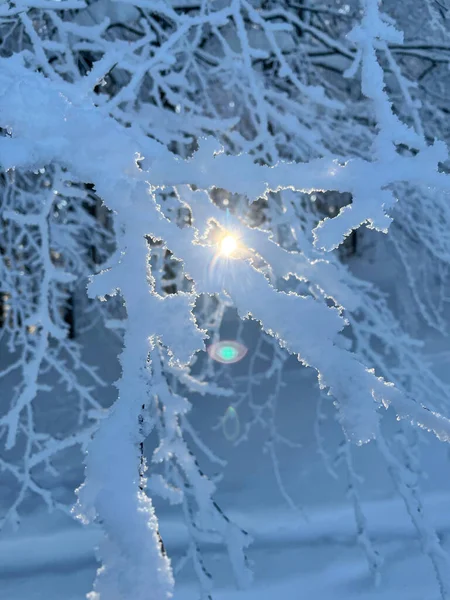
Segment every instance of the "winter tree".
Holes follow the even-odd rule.
[[[277,445],[296,446],[276,428],[276,410],[283,393],[284,366],[290,355],[316,372],[322,393],[315,425],[317,446],[333,476],[337,467],[345,469],[360,544],[376,579],[382,561],[370,538],[359,497],[351,442],[376,444],[412,520],[424,552],[433,565],[442,599],[450,598],[449,559],[425,513],[418,487],[418,446],[424,429],[449,442],[448,384],[437,376],[422,351],[418,331],[420,322],[445,334],[449,268],[449,195],[446,94],[450,53],[446,8],[435,1],[380,4],[377,0],[300,2],[281,0],[166,1],[134,0],[16,0],[0,4],[1,51],[0,74],[1,261],[0,265],[1,379],[4,390],[0,414],[1,474],[14,491],[2,521],[19,523],[22,506],[30,494],[101,528],[104,534],[98,550],[100,563],[91,600],[160,600],[173,596],[174,569],[160,535],[152,498],[159,496],[180,508],[190,536],[184,561],[191,561],[204,599],[212,597],[212,584],[201,546],[209,542],[225,546],[238,586],[247,587],[253,580],[247,554],[251,536],[225,514],[214,498],[216,485],[199,466],[198,452],[220,467],[224,463],[204,444],[189,421],[191,393],[230,397],[231,405],[223,421],[231,421],[245,403],[249,417],[232,435],[234,444],[244,443],[256,426],[266,429],[266,446],[285,502],[293,503],[280,475]],[[250,358],[245,387],[239,389],[226,367],[216,364],[210,350],[220,339],[222,319],[233,309],[241,320],[235,344],[244,347],[242,332],[250,320],[260,328],[257,346]],[[114,331],[122,343],[116,398],[108,408],[98,400],[97,389],[108,384],[85,354],[80,335],[100,323]],[[348,254],[370,252],[383,232],[398,270],[396,310],[385,292],[359,273]],[[42,480],[42,471],[55,472],[58,454],[79,446],[85,455],[85,475],[75,508],[53,496]],[[333,402],[344,434],[333,462],[323,430],[323,404]],[[49,381],[65,388],[64,426],[55,432],[36,418],[62,403]],[[255,360],[267,361],[264,378],[274,384],[264,405],[254,401],[253,391],[258,382]],[[383,411],[391,407],[400,421],[397,438],[388,440],[381,427]],[[416,13],[427,11],[427,23],[418,31]],[[150,456],[144,443],[152,434],[158,441]]]

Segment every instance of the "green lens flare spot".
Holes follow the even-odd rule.
[[[241,360],[247,354],[247,348],[237,341],[229,340],[224,340],[210,345],[207,349],[208,353],[211,358],[216,361],[223,364],[232,364]]]
[[[231,361],[235,359],[238,353],[238,352],[234,347],[230,346],[223,346],[223,347],[219,349],[219,354],[221,358],[225,361]]]

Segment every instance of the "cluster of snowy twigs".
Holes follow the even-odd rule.
[[[197,378],[188,369],[194,355],[204,349],[207,333],[216,337],[227,306],[261,324],[261,341],[254,357],[265,357],[262,346],[267,345],[275,388],[264,406],[254,402],[252,363],[245,392],[234,403],[247,402],[253,414],[235,443],[243,442],[256,424],[268,429],[267,445],[283,495],[293,505],[280,477],[275,444],[293,444],[277,431],[274,415],[281,392],[284,361],[289,353],[317,371],[320,385],[334,400],[346,437],[336,459],[346,469],[361,544],[376,577],[381,561],[369,538],[359,500],[349,440],[363,443],[375,438],[436,572],[442,597],[449,599],[448,560],[433,529],[426,523],[417,489],[416,439],[405,426],[399,434],[400,459],[380,430],[380,407],[392,406],[399,418],[434,432],[442,441],[450,440],[450,421],[445,417],[448,389],[421,360],[417,343],[394,318],[382,293],[350,272],[332,252],[362,225],[385,233],[396,215],[394,240],[419,316],[438,329],[448,300],[444,284],[449,262],[446,199],[450,190],[445,143],[433,141],[445,115],[442,91],[432,78],[435,71],[448,64],[450,47],[436,7],[428,1],[436,43],[407,43],[376,0],[330,8],[280,1],[229,0],[213,5],[208,2],[16,0],[0,6],[0,166],[2,170],[2,344],[13,356],[0,374],[15,390],[0,412],[0,435],[7,453],[19,449],[21,460],[1,458],[0,467],[19,484],[20,491],[6,517],[15,519],[24,495],[31,490],[52,506],[56,503],[34,475],[39,466],[51,469],[54,455],[78,443],[86,450],[86,480],[77,493],[79,518],[100,523],[105,535],[98,552],[102,563],[90,598],[106,600],[160,600],[171,596],[174,584],[171,566],[160,539],[150,494],[157,493],[182,507],[190,533],[189,553],[206,599],[212,590],[199,545],[206,540],[225,544],[239,585],[251,582],[245,551],[250,537],[226,517],[213,498],[214,486],[200,469],[184,434],[213,461],[220,461],[199,441],[186,416],[190,406],[179,390],[228,395],[230,391],[213,383],[211,365]],[[124,329],[117,402],[105,413],[93,388],[104,383],[69,336],[68,307],[96,265],[89,289],[90,298],[119,298],[127,318],[108,322]],[[44,381],[54,373],[77,396],[79,421],[70,433],[58,438],[35,427],[36,402],[52,391]],[[439,280],[437,296],[425,293],[417,270],[412,271],[408,254],[415,242],[427,250],[426,266]],[[226,261],[218,255],[215,234],[232,229],[245,251],[243,257]],[[163,464],[163,474],[148,477],[142,442],[154,430],[160,442],[151,460]],[[326,199],[326,191],[352,199],[337,211]],[[93,302],[87,308],[105,321],[110,314]],[[108,223],[99,218],[101,202],[109,209]],[[318,197],[326,204],[326,217],[316,207]],[[320,409],[316,434],[321,448]]]

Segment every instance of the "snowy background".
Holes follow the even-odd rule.
[[[203,0],[3,0],[0,4],[0,599],[19,600],[260,600],[318,598],[322,600],[450,600],[450,343],[450,163],[449,159],[450,17],[446,2],[371,0]],[[223,343],[239,352],[237,362],[218,360]]]

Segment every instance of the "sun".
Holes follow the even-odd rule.
[[[237,241],[235,237],[229,234],[220,240],[220,253],[225,256],[230,256],[237,248]]]

